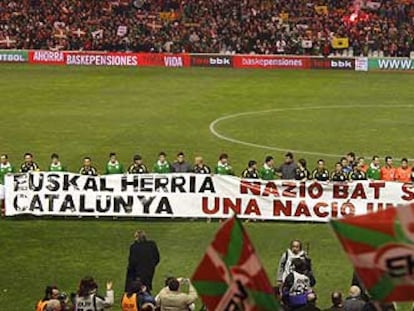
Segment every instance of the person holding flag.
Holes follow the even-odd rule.
[[[119,174],[123,174],[124,172],[124,168],[123,166],[117,159],[116,153],[112,152],[109,155],[109,160],[106,165],[104,173],[106,175]]]
[[[60,161],[59,156],[57,153],[53,153],[51,156],[51,162],[49,166],[49,171],[52,172],[62,172],[66,170],[64,166],[62,165]]]
[[[264,269],[256,253],[252,243],[240,220],[235,216],[223,222],[214,239],[208,247],[204,256],[196,269],[192,278],[192,283],[196,289],[207,310],[248,310],[277,311],[281,307],[274,297],[274,291],[271,285]]]

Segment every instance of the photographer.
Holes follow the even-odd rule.
[[[139,279],[130,283],[128,291],[123,295],[121,303],[122,311],[152,310],[155,309],[155,300],[147,291],[146,287]]]
[[[297,258],[301,259],[305,262],[306,266],[307,274],[312,274],[311,260],[305,250],[303,250],[302,241],[298,240],[291,241],[290,246],[282,256],[280,260],[277,275],[277,282],[278,286],[282,285],[286,278],[288,274],[290,274],[293,270],[293,260]]]
[[[166,288],[162,289],[156,298],[156,302],[161,311],[173,310],[178,311],[186,311],[194,309],[194,303],[197,298],[197,294],[195,289],[191,283],[189,279],[183,278],[174,279],[176,278],[170,278]],[[180,286],[188,284],[189,288],[188,293],[180,292]]]
[[[39,301],[36,306],[36,311],[43,311],[45,310],[47,305],[50,300],[54,299],[54,300],[59,298],[60,293],[58,288],[56,287],[58,286],[49,286],[51,285],[47,286],[46,285],[45,294],[42,300]]]
[[[282,289],[282,299],[287,306],[291,309],[294,309],[306,305],[308,302],[308,294],[312,292],[312,288],[316,282],[313,276],[308,274],[308,268],[306,263],[304,259],[298,258],[292,259],[292,264],[293,270],[289,273],[284,281]]]
[[[112,289],[112,282],[107,282],[106,287],[106,296],[102,297],[97,294],[98,285],[92,277],[84,277],[80,282],[79,288],[74,300],[75,311],[103,311],[111,307],[114,303],[114,293]]]

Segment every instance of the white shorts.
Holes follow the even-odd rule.
[[[5,198],[5,186],[1,184],[0,185],[0,200],[4,200]]]

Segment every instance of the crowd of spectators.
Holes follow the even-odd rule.
[[[324,55],[337,54],[353,56],[367,55],[402,56],[409,56],[414,49],[414,0],[255,0],[213,0],[209,1],[191,0],[87,0],[13,0],[0,2],[0,48],[19,49],[85,50],[113,51],[218,53],[295,54]],[[334,37],[349,39],[349,48],[333,50],[331,42]]]

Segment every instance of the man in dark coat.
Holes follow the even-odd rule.
[[[130,247],[127,272],[126,282],[125,287],[128,288],[130,283],[136,279],[140,279],[145,286],[147,287],[148,291],[152,291],[152,282],[156,266],[158,265],[160,259],[158,250],[157,246],[155,242],[147,239],[145,231],[137,231],[135,234],[135,241]]]

